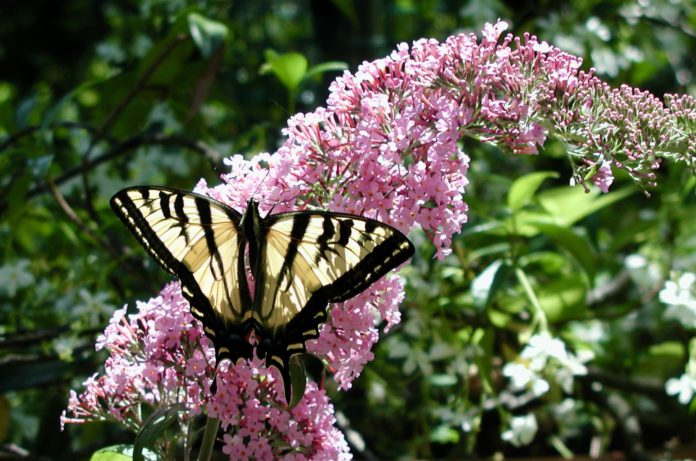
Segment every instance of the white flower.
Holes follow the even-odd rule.
[[[111,314],[114,310],[114,306],[107,302],[110,296],[105,292],[99,292],[95,294],[83,289],[78,292],[80,301],[73,306],[71,314],[77,318],[83,317],[88,320],[90,325],[96,325],[102,322],[102,318]]]
[[[691,401],[696,391],[696,378],[693,377],[687,374],[683,374],[678,378],[672,378],[666,381],[665,387],[667,394],[677,396],[680,403],[686,405]]]
[[[34,276],[29,270],[30,261],[22,258],[12,263],[10,263],[0,267],[0,290],[4,290],[10,298],[13,298],[19,290],[28,286],[35,282]]]
[[[659,294],[659,298],[661,302],[668,305],[665,311],[665,318],[676,320],[689,327],[696,328],[696,296],[694,292],[696,291],[696,274],[687,272],[681,275],[676,281],[674,280],[675,274],[672,275],[672,280],[666,281],[664,287]]]
[[[659,295],[661,302],[668,304],[690,304],[696,302],[692,292],[692,288],[696,279],[696,274],[687,272],[681,275],[676,282],[673,280],[668,280]]]
[[[537,422],[534,414],[530,414],[523,416],[516,416],[511,419],[510,424],[510,428],[501,434],[503,440],[517,447],[528,445],[534,438],[538,429]]]
[[[516,363],[507,363],[503,368],[503,375],[509,378],[514,389],[523,389],[530,382],[531,382],[535,374],[534,372],[522,364]]]
[[[558,339],[553,337],[547,332],[542,332],[541,334],[535,335],[530,339],[528,344],[522,352],[521,357],[530,361],[530,369],[540,371],[545,368],[547,361],[551,356],[560,360],[564,360],[567,355],[564,343]]]
[[[549,390],[549,383],[535,372],[523,364],[519,363],[507,363],[503,368],[503,375],[509,378],[512,390],[522,390],[530,386],[535,397],[537,397],[542,395]]]
[[[596,344],[605,341],[608,336],[608,327],[602,322],[598,320],[588,320],[590,321],[575,322],[570,325],[572,335],[582,341],[589,344]]]
[[[525,385],[533,380],[532,376],[543,372],[554,377],[567,394],[572,391],[574,376],[587,374],[587,369],[584,363],[594,358],[594,353],[589,350],[580,350],[577,355],[567,352],[564,341],[553,337],[547,332],[543,332],[530,338],[529,343],[519,356],[528,362],[527,370],[522,370],[520,365],[510,368],[507,373],[503,371],[505,375],[513,378],[513,385],[525,381]],[[548,384],[545,380],[543,383],[532,383],[536,396],[544,394],[548,389]]]
[[[662,271],[660,267],[657,263],[649,261],[645,256],[638,254],[634,254],[629,256],[624,260],[624,264],[631,278],[638,286],[645,287],[653,286],[656,283],[662,279]]]

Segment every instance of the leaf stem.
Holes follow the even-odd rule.
[[[213,448],[220,422],[219,418],[208,417],[207,420],[197,461],[208,461],[211,459]]]

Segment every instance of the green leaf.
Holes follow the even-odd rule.
[[[490,245],[484,246],[471,251],[468,256],[469,262],[474,261],[480,258],[495,255],[505,255],[509,254],[511,250],[511,246],[509,242],[501,242],[499,243],[494,243]]]
[[[558,224],[567,227],[577,222],[587,216],[599,210],[631,195],[637,191],[636,187],[628,186],[628,187],[596,197],[599,193],[599,189],[593,187],[590,192],[586,192],[580,187],[564,187],[552,189],[538,194],[537,197],[541,205],[554,219]]]
[[[123,444],[119,445],[114,445],[100,449],[91,456],[90,461],[130,461],[134,459],[134,451],[135,449],[133,445]],[[160,461],[159,457],[153,451],[145,449],[144,454],[144,461]]]
[[[305,78],[308,66],[307,60],[302,54],[293,52],[289,53],[279,54],[272,50],[266,50],[265,56],[266,61],[261,68],[261,73],[265,74],[269,72],[273,73],[289,91],[296,91],[303,79]]]
[[[672,340],[652,345],[648,348],[647,353],[640,354],[636,363],[632,371],[638,375],[651,376],[668,376],[673,375],[682,371],[685,357],[686,351],[682,343],[676,340]]]
[[[288,402],[288,408],[294,408],[301,400],[304,395],[306,386],[306,371],[303,362],[299,356],[295,355],[290,358],[289,365],[289,370],[292,392],[291,390],[292,397],[290,402]]]
[[[160,409],[151,414],[147,419],[138,433],[133,448],[133,461],[148,461],[152,458],[148,458],[147,448],[153,448],[158,440],[173,424],[177,422],[177,417],[180,412],[187,411],[185,405],[181,404],[177,404],[170,407]]]
[[[17,128],[21,129],[31,125],[30,116],[35,107],[37,103],[37,99],[36,95],[32,95],[22,100],[19,104],[16,111],[16,116],[15,114]]]
[[[12,221],[27,210],[26,205],[26,196],[32,183],[32,176],[27,172],[17,178],[11,183],[9,191],[6,196],[7,200],[8,208],[6,212],[6,219],[11,222]]]
[[[430,433],[430,441],[437,443],[447,444],[450,443],[457,443],[460,437],[458,431],[457,431],[445,424],[435,427]]]
[[[140,62],[138,67],[136,80],[141,81],[145,76],[147,85],[161,85],[166,86],[177,82],[182,69],[187,68],[188,60],[194,49],[194,43],[190,33],[189,17],[191,13],[185,10],[178,15],[165,37],[155,43]],[[148,94],[148,92],[141,92],[141,95]]]
[[[307,71],[304,78],[308,78],[328,72],[341,71],[348,69],[347,63],[340,61],[328,61],[311,67]]]
[[[214,54],[224,43],[227,39],[229,35],[229,28],[223,23],[209,19],[197,13],[189,13],[188,18],[189,32],[194,42],[204,57],[208,58]]]
[[[546,235],[558,246],[568,251],[580,264],[591,280],[593,280],[596,272],[597,255],[594,249],[588,240],[574,233],[572,229],[554,224],[543,222],[531,222],[528,224],[535,227],[542,233]]]
[[[530,222],[548,222],[552,223],[556,222],[553,216],[543,210],[535,210],[523,209],[516,212],[514,216],[509,217],[506,221],[507,231],[509,235],[522,236],[528,238],[534,237],[539,234],[539,230],[537,228],[530,224]]]
[[[584,318],[587,312],[586,309],[585,299],[587,291],[586,284],[580,276],[572,276],[555,280],[536,288],[536,293],[539,303],[549,322],[553,323],[563,321]]]
[[[91,455],[90,461],[132,461],[133,445],[115,445],[99,449]]]
[[[42,129],[45,129],[51,126],[60,113],[64,106],[85,90],[90,88],[95,85],[95,81],[88,81],[80,85],[79,85],[62,97],[59,101],[46,111],[46,114],[43,118],[41,125]]]
[[[306,353],[296,355],[301,359],[303,364],[306,374],[309,378],[318,383],[321,383],[325,379],[326,369],[326,365],[323,361],[314,354]]]
[[[547,172],[537,172],[526,175],[514,181],[508,192],[507,201],[509,208],[514,212],[520,209],[529,203],[536,192],[546,178],[557,178],[559,173],[546,171]]]
[[[479,310],[483,310],[487,308],[494,297],[498,289],[502,286],[508,275],[511,267],[502,260],[496,260],[490,265],[474,279],[471,285],[471,290],[474,306]]]
[[[427,380],[431,385],[439,387],[447,387],[455,385],[457,383],[457,379],[454,375],[448,374],[432,374],[427,376]]]
[[[47,154],[38,157],[27,160],[27,165],[32,174],[35,179],[40,180],[44,179],[49,168],[52,163],[54,158],[54,154]]]
[[[678,341],[667,341],[650,346],[648,350],[650,355],[663,358],[667,357],[671,357],[672,361],[679,362],[684,359],[685,353],[684,347],[682,343]]]

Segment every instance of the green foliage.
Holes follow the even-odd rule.
[[[300,401],[305,392],[307,379],[307,375],[303,361],[297,355],[290,358],[289,367],[289,371],[291,379],[292,397],[288,404],[288,408],[294,408]]]
[[[154,412],[147,418],[136,436],[132,451],[132,457],[133,461],[145,461],[151,458],[147,453],[154,453],[157,451],[164,451],[159,445],[163,440],[169,442],[172,438],[164,436],[177,421],[178,414],[187,410],[181,405],[175,405],[170,407],[161,409]],[[163,457],[170,458],[172,454]],[[170,445],[172,448],[176,445]]]
[[[655,92],[693,92],[695,10],[690,1],[620,1],[602,4],[575,0],[559,8],[555,4],[416,0],[363,2],[264,0],[259,2],[74,0],[48,3],[30,0],[4,10],[0,20],[0,319],[0,451],[13,445],[53,459],[135,460],[132,445],[98,449],[130,437],[105,426],[69,426],[63,434],[58,427],[59,405],[73,388],[96,370],[103,359],[93,346],[115,307],[154,295],[165,280],[160,270],[139,250],[108,208],[108,197],[125,185],[153,183],[191,189],[201,177],[213,184],[225,170],[224,156],[276,150],[287,117],[323,104],[330,81],[346,67],[354,72],[361,61],[387,55],[398,42],[425,37],[443,38],[458,31],[480,31],[484,22],[507,17],[515,34],[527,31],[584,59],[606,81],[635,85]],[[445,261],[433,261],[433,247],[424,235],[413,235],[419,254],[405,271],[408,284],[402,324],[378,343],[374,359],[350,393],[331,393],[350,433],[365,440],[367,450],[356,457],[397,458],[468,458],[494,454],[540,456],[554,451],[586,453],[593,437],[606,449],[626,449],[614,435],[628,429],[609,398],[622,397],[643,427],[643,445],[654,448],[675,437],[693,438],[693,409],[664,394],[664,381],[696,367],[692,330],[684,321],[667,317],[658,296],[671,274],[696,272],[696,180],[675,164],[664,167],[650,199],[620,177],[608,195],[567,186],[566,153],[551,141],[539,157],[507,156],[493,147],[466,139],[462,147],[473,157],[466,194],[471,216]],[[578,378],[570,395],[555,381],[542,399],[526,401],[507,394],[503,364],[519,362],[524,341],[544,327],[563,339],[571,351],[594,351],[589,377]],[[514,449],[499,439],[514,414],[535,412],[540,430],[531,447]],[[137,441],[147,447],[175,418],[174,414],[157,419]]]
[[[301,54],[295,52],[279,54],[273,50],[268,49],[264,54],[266,61],[260,68],[260,73],[265,74],[272,73],[282,84],[287,89],[288,95],[288,107],[290,112],[294,112],[295,102],[302,82],[312,77],[321,75],[326,72],[340,71],[347,68],[346,63],[334,62],[327,62],[308,68],[308,60]]]
[[[133,446],[129,445],[114,445],[97,450],[91,457],[89,461],[129,461],[139,459],[147,461],[156,461],[159,459],[154,452],[146,450],[145,454],[137,458],[134,454],[135,450]]]

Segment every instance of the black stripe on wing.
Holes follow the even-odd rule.
[[[122,189],[112,197],[110,204],[113,210],[130,231],[134,234],[141,244],[157,263],[170,273],[177,276],[190,272],[184,264],[173,256],[169,249],[154,231],[138,205],[131,199],[130,194],[135,193],[139,194],[141,199],[148,204],[147,209],[152,210],[156,207],[152,205],[155,199],[150,198],[150,194],[153,190],[149,188],[137,188]],[[168,203],[168,199],[163,199],[160,195],[160,203]],[[165,209],[169,211],[168,207],[163,209],[163,215],[167,216]]]

